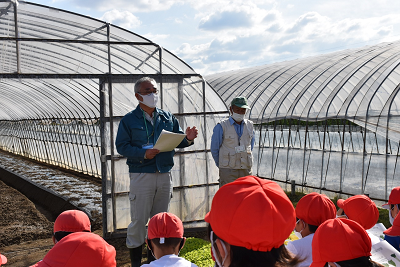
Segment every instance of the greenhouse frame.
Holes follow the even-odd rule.
[[[253,172],[258,176],[274,180],[287,186],[293,182],[304,191],[317,191],[339,195],[367,194],[373,199],[383,201],[387,200],[392,188],[400,185],[400,165],[398,161],[400,145],[400,94],[400,42],[397,41],[300,59],[205,76],[207,80],[228,105],[236,95],[246,96],[252,106],[247,115],[256,125],[257,144]]]
[[[218,188],[217,177],[210,174],[218,173],[208,148],[212,129],[216,122],[228,113],[226,105],[213,89],[191,67],[167,50],[145,38],[126,30],[102,21],[74,13],[28,2],[2,0],[0,4],[0,39],[2,43],[0,82],[0,149],[52,165],[101,178],[103,186],[103,227],[104,237],[123,236],[130,221],[129,202],[129,175],[126,159],[117,153],[114,144],[119,122],[124,115],[134,109],[138,103],[133,93],[134,82],[145,75],[154,78],[159,85],[161,108],[169,111],[175,115],[182,128],[197,126],[200,135],[189,149],[176,149],[174,158],[175,166],[171,171],[174,187],[170,210],[181,218],[187,228],[205,227],[204,216],[209,210],[212,198]]]

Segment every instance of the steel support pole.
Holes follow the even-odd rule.
[[[16,0],[14,3],[13,1],[14,11],[14,21],[15,29],[16,47],[16,53],[17,69],[17,73],[21,73],[20,66],[20,43],[18,40],[19,36],[18,23],[18,8]]]

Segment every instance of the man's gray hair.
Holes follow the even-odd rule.
[[[134,86],[134,92],[137,93],[138,93],[140,89],[141,83],[146,82],[154,82],[152,81],[156,82],[155,79],[148,77],[143,77],[136,81],[136,82]]]

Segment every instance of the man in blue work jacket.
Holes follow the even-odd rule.
[[[247,176],[252,174],[252,152],[255,140],[254,136],[253,123],[251,120],[244,119],[247,109],[250,109],[246,98],[242,96],[234,98],[231,102],[230,110],[231,116],[219,122],[214,128],[211,143],[211,153],[216,165],[219,169],[219,185],[220,187],[237,179],[237,178]]]
[[[118,153],[126,157],[130,175],[130,193],[129,193],[131,216],[131,222],[127,229],[127,235],[126,244],[130,251],[131,262],[133,267],[141,266],[142,246],[145,242],[146,232],[146,224],[149,218],[160,212],[167,212],[172,194],[172,179],[170,171],[174,164],[173,160],[174,150],[169,152],[161,152],[153,147],[160,134],[163,129],[175,133],[183,133],[175,116],[168,112],[157,108],[158,96],[157,84],[154,79],[147,77],[143,77],[136,82],[134,87],[135,95],[139,102],[137,108],[124,116],[120,122],[116,139],[116,148]],[[198,131],[195,127],[191,128],[189,126],[186,130],[186,136],[177,148],[183,148],[193,144],[193,140],[197,137]]]

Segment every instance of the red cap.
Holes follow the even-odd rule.
[[[313,261],[310,267],[323,267],[328,262],[337,262],[354,259],[360,257],[367,256],[371,256],[370,252],[372,247],[371,240],[367,233],[361,225],[354,221],[347,219],[336,218],[334,219],[329,219],[319,226],[313,238],[312,245],[312,257]]]
[[[57,267],[74,266],[97,267],[112,267],[116,266],[116,251],[114,247],[110,245],[102,238],[96,234],[85,232],[78,232],[70,234],[54,245],[54,246],[45,256],[43,260],[30,267]]]
[[[85,231],[87,232],[91,232],[91,226],[89,218],[85,213],[79,210],[68,210],[63,212],[59,215],[55,221],[54,226],[54,233],[59,231],[70,232],[81,232]]]
[[[4,255],[0,254],[0,267],[2,264],[6,264],[7,263],[7,259]]]
[[[336,217],[336,208],[333,202],[325,195],[314,192],[308,194],[300,199],[295,209],[296,215],[297,218],[302,220],[306,223],[311,225],[318,226],[328,219],[332,219]]]
[[[375,203],[368,197],[364,195],[355,195],[345,200],[341,199],[338,200],[337,203],[338,206],[343,209],[348,218],[357,222],[367,230],[373,227],[377,222],[379,218],[379,212],[377,208]]]
[[[295,214],[293,205],[287,196],[277,183],[272,181],[266,180],[253,176],[247,176],[238,179],[221,187],[216,193],[212,202],[211,210],[205,217],[205,221],[209,223],[217,236],[232,245],[243,247],[255,251],[270,251],[271,249],[280,247],[288,237],[295,227]]]
[[[386,234],[384,235],[393,236],[400,236],[400,216],[396,216],[393,222],[393,225],[382,233]]]
[[[150,220],[148,224],[148,239],[161,238],[182,238],[184,231],[182,222],[175,214],[165,212],[161,212],[153,216]]]
[[[386,209],[390,209],[390,204],[400,204],[400,186],[398,187],[393,188],[390,194],[389,198],[388,203],[382,205],[382,207]]]

